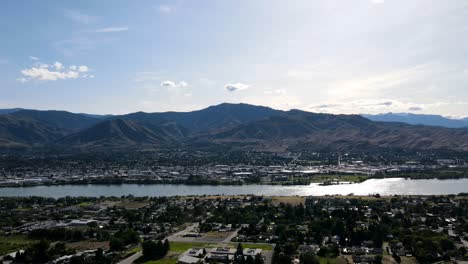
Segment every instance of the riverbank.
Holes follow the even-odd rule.
[[[202,185],[223,186],[267,185],[280,186],[306,186],[316,183],[325,186],[329,185],[352,184],[361,183],[371,179],[377,179],[400,178],[415,180],[429,180],[434,179],[441,180],[464,179],[468,178],[468,173],[464,170],[450,175],[447,171],[434,173],[422,172],[390,173],[391,174],[365,175],[337,174],[320,174],[307,177],[293,177],[275,181],[269,180],[258,181],[244,180],[240,181],[230,180],[211,180],[207,179],[187,180],[156,180],[146,179],[142,180],[114,178],[98,179],[55,181],[16,181],[0,182],[0,188],[32,187],[37,186],[51,186],[74,185],[119,185],[128,184],[151,185],[162,185],[166,184],[177,185],[185,185],[198,186]]]

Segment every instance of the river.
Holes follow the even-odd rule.
[[[215,185],[187,185],[165,184],[132,184],[110,185],[98,185],[94,184],[86,185],[66,185],[44,186],[18,187],[6,187],[0,188],[0,196],[38,196],[58,198],[68,196],[87,196],[91,197],[104,196],[115,196],[119,197],[123,195],[145,196],[208,195],[235,195],[250,194],[270,196],[296,196],[347,195],[351,193],[355,195],[366,195],[378,193],[381,195],[436,195],[457,194],[463,192],[468,192],[468,179],[459,179],[441,180],[433,179],[415,180],[399,178],[390,178],[386,179],[371,179],[361,183],[321,186],[317,184],[288,186],[270,185],[247,185],[237,186]]]

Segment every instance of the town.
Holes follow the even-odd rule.
[[[21,158],[4,156],[0,159],[0,187],[15,186],[51,185],[72,184],[109,184],[132,183],[147,184],[151,183],[232,185],[257,184],[306,185],[313,183],[328,184],[361,182],[371,178],[381,178],[388,177],[456,179],[468,177],[468,161],[463,157],[446,157],[433,154],[406,156],[391,154],[377,156],[368,154],[344,153],[278,153],[274,154],[250,152],[251,153],[229,153],[224,156],[217,156],[213,153],[185,153],[158,153],[157,156],[142,154],[134,156],[121,156],[115,155],[109,158],[77,157],[40,158],[36,157]]]
[[[161,264],[234,263],[262,264],[279,263],[429,263],[441,261],[455,262],[468,260],[468,221],[468,202],[466,194],[442,196],[381,196],[377,194],[372,196],[334,196],[312,197],[289,196],[279,197],[247,196],[125,197],[102,197],[98,198],[66,197],[57,199],[36,197],[14,198],[0,198],[0,253],[3,263],[155,263]]]

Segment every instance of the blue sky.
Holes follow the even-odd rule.
[[[0,108],[19,107],[41,109],[53,109],[102,114],[141,111],[187,111],[225,102],[241,102],[269,106],[280,109],[294,108],[318,112],[341,113],[372,113],[397,112],[433,113],[457,117],[468,116],[468,2],[463,0],[439,1],[374,0],[280,1],[273,0],[203,1],[31,1],[16,0],[1,2],[0,16]]]

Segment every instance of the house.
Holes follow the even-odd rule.
[[[234,255],[223,254],[213,253],[208,253],[205,258],[206,261],[211,262],[221,262],[225,263],[230,262],[234,260]]]
[[[214,248],[209,252],[213,254],[217,254],[226,255],[226,254],[233,255],[236,253],[236,249],[235,248],[221,247],[216,247],[218,248]]]
[[[185,255],[193,257],[200,257],[204,255],[204,248],[193,248],[188,250],[183,254]]]
[[[262,253],[262,249],[251,248],[247,248],[243,250],[243,255],[246,256],[250,256],[255,257],[257,255]]]

